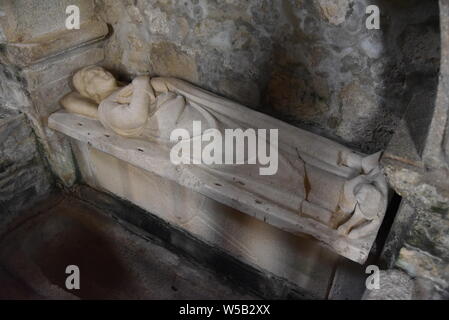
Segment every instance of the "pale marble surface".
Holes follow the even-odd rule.
[[[318,223],[314,220],[272,203],[266,202],[259,203],[259,199],[235,186],[214,178],[200,168],[181,166],[174,166],[170,161],[166,149],[153,142],[121,137],[104,128],[98,121],[81,116],[62,112],[58,112],[49,117],[49,126],[81,142],[88,143],[91,147],[112,155],[116,158],[144,170],[177,183],[206,196],[282,229],[297,234],[310,234],[340,254],[361,263],[365,260],[375,238],[375,234],[359,239],[352,239],[338,234],[337,230],[329,228],[324,224]],[[128,180],[120,178],[105,166],[101,172],[104,179],[117,177],[116,181],[106,184],[110,187],[124,188]],[[125,194],[117,193],[133,202],[134,188],[129,188]],[[93,176],[98,176],[102,165],[98,165],[88,173]],[[139,187],[138,192],[145,192],[145,187]],[[178,202],[176,196],[173,201]],[[179,206],[184,201],[179,201]]]
[[[319,298],[325,298],[333,275],[333,270],[339,258],[337,254],[321,246],[308,236],[297,236],[279,229],[183,186],[176,182],[162,177],[99,150],[85,142],[72,139],[72,147],[84,182],[96,189],[112,193],[119,197],[129,201],[173,225],[186,231],[203,241],[226,252],[247,264],[285,279],[308,291]]]
[[[386,209],[388,194],[387,184],[378,166],[379,154],[364,156],[327,139],[292,126],[205,91],[181,80],[170,78],[150,78],[146,76],[137,77],[129,85],[121,87],[111,74],[100,67],[92,66],[81,69],[74,75],[73,83],[76,90],[63,98],[61,103],[69,113],[54,113],[49,120],[49,126],[78,140],[88,142],[93,146],[118,158],[177,183],[291,233],[311,235],[344,256],[358,262],[365,261],[376,235]],[[195,121],[200,121],[206,128],[222,132],[228,129],[278,129],[279,138],[275,143],[266,141],[268,147],[279,152],[279,168],[275,174],[267,176],[260,174],[261,164],[242,164],[236,165],[192,163],[174,164],[170,157],[170,151],[176,143],[170,140],[170,132],[181,127],[190,137],[180,141],[190,144],[193,139],[200,138],[208,131],[195,132],[191,125]]]

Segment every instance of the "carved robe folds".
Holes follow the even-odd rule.
[[[340,254],[360,263],[365,262],[386,210],[388,195],[388,187],[378,164],[380,154],[362,156],[341,145],[210,93],[180,80],[171,78],[153,78],[143,90],[149,91],[147,119],[136,126],[129,126],[125,134],[108,122],[108,110],[113,106],[125,106],[130,102],[117,97],[117,91],[101,102],[99,109],[99,121],[79,115],[60,112],[53,114],[49,120],[49,126],[76,139],[88,141],[93,147],[194,190],[204,195],[289,232],[310,235]],[[184,127],[194,138],[193,121],[201,121],[203,133],[207,129],[213,128],[222,132],[226,129],[278,129],[278,171],[273,175],[260,175],[260,164],[209,165],[203,164],[173,164],[170,160],[170,150],[174,144],[169,138],[171,130]],[[117,135],[114,139],[104,140],[105,135]],[[128,95],[134,95],[136,88],[131,88]],[[129,145],[142,147],[130,149]],[[82,120],[83,127],[77,125]]]

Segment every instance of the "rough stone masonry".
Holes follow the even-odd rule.
[[[2,221],[2,226],[9,216],[21,210],[34,204],[37,199],[46,195],[51,187],[51,177],[44,164],[38,151],[35,137],[29,124],[24,114],[20,114],[4,109],[0,106],[0,218]]]
[[[401,116],[414,98],[422,94],[433,95],[436,89],[439,61],[439,48],[438,1],[328,0],[283,0],[279,1],[263,0],[236,1],[196,0],[173,1],[169,0],[134,1],[118,0],[96,0],[97,11],[113,30],[112,36],[107,43],[105,66],[128,79],[138,74],[167,75],[182,78],[209,90],[296,125],[310,129],[368,153],[383,149],[389,140]],[[366,30],[366,7],[373,4],[381,8],[381,30]]]
[[[15,10],[13,20],[25,22],[17,29],[0,27],[0,210],[4,219],[50,191],[52,179],[40,153],[44,134],[36,129],[36,121],[41,121],[44,128],[47,115],[59,108],[58,99],[69,90],[68,79],[74,71],[87,64],[101,63],[125,80],[144,74],[178,77],[275,117],[326,136],[367,153],[385,149],[405,113],[413,118],[411,123],[420,123],[421,115],[432,117],[432,104],[436,96],[440,63],[440,12],[437,0],[244,0],[63,0],[57,8],[52,1],[14,0],[23,5],[24,10]],[[429,173],[424,166],[416,172],[395,164],[390,167],[406,174],[394,187],[410,204],[403,202],[390,237],[390,244],[383,251],[390,251],[389,267],[395,267],[395,271],[385,271],[394,281],[407,287],[402,297],[448,298],[448,216],[446,207],[421,207],[418,200],[432,200],[428,189],[419,189],[421,177]],[[59,14],[66,3],[79,4],[85,20],[90,22],[78,36],[71,36],[60,26],[64,16]],[[68,145],[62,143],[61,152],[54,152],[60,177],[65,175],[72,184],[75,176]],[[54,41],[55,47],[39,46],[36,62],[27,55],[26,46],[13,46],[50,33],[59,41]],[[365,7],[374,4],[381,8],[381,30],[366,30],[365,25]],[[26,57],[24,65],[4,62],[3,55],[10,44],[19,57]],[[427,141],[410,125],[409,132],[420,154]],[[448,19],[448,0],[440,0],[442,18]],[[399,145],[389,144],[401,155],[404,140]],[[110,25],[109,38],[103,43],[108,28],[98,18]],[[39,114],[30,118],[30,109],[37,109]],[[59,144],[61,138],[45,132]],[[40,9],[49,14],[39,20]],[[401,269],[407,273],[399,274],[396,269]],[[4,12],[0,10],[0,18],[5,18]],[[447,66],[447,56],[442,62]],[[411,188],[415,193],[405,192]]]

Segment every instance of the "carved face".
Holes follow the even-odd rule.
[[[73,84],[80,94],[95,101],[99,103],[107,97],[114,91],[118,88],[116,80],[112,74],[101,67],[95,66],[91,66],[82,69],[75,74],[73,78]]]

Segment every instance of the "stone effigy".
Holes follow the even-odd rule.
[[[63,98],[60,103],[70,114],[58,112],[49,118],[49,127],[79,139],[83,134],[77,131],[89,131],[89,142],[101,150],[125,159],[140,167],[177,182],[200,193],[289,232],[307,234],[319,240],[340,254],[360,263],[366,259],[386,211],[388,195],[388,187],[378,165],[379,154],[364,156],[327,139],[292,126],[205,91],[179,79],[138,77],[129,84],[121,87],[112,75],[101,67],[91,66],[78,71],[73,78],[74,91]],[[181,152],[184,146],[195,144],[195,139],[204,148],[212,132],[226,134],[230,129],[245,132],[250,129],[259,130],[276,130],[277,135],[264,136],[258,140],[258,149],[265,144],[271,158],[276,151],[279,159],[269,174],[261,174],[262,163],[251,158],[261,154],[251,149],[236,163],[226,162],[205,163],[190,153],[175,164],[170,160],[171,150],[181,142]],[[131,152],[117,154],[100,139],[95,140],[92,132],[97,130],[98,136],[102,130],[123,138],[116,144],[127,144],[144,143],[148,152],[142,156],[143,148],[134,158]],[[234,146],[211,144],[215,156],[230,153],[238,159],[240,151]],[[172,137],[173,133],[180,129],[189,134]],[[84,128],[75,125],[84,118]],[[195,128],[195,123],[201,123],[201,129]]]

